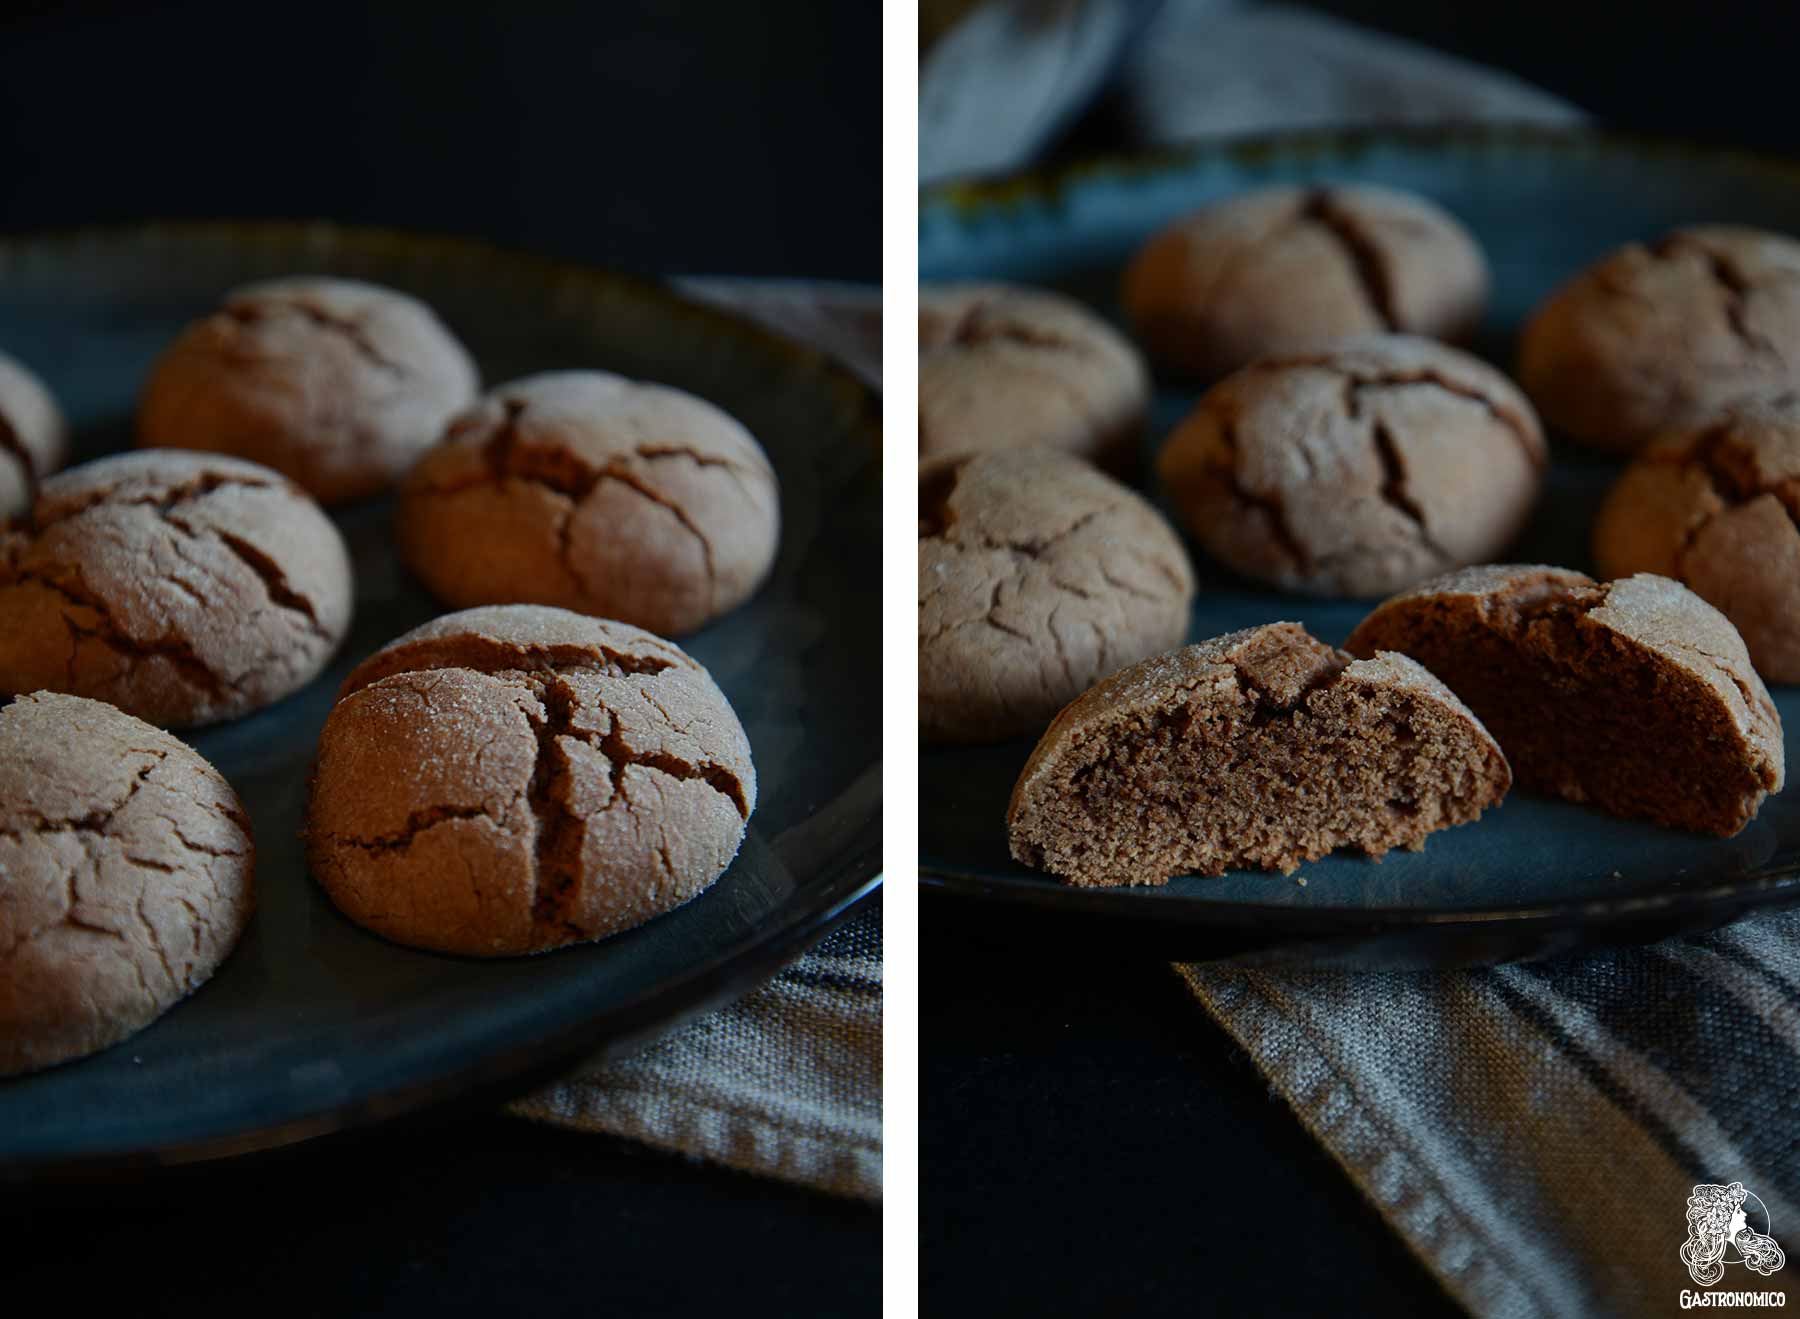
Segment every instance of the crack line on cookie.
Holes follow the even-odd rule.
[[[1424,511],[1408,490],[1406,469],[1395,438],[1385,423],[1377,421],[1372,431],[1375,448],[1382,465],[1384,477],[1381,493],[1382,500],[1401,513],[1410,522],[1421,545],[1441,561],[1451,561],[1453,557],[1432,535],[1427,525]]]
[[[265,296],[264,301],[244,301],[233,303],[222,309],[222,314],[231,321],[246,326],[258,324],[277,312],[287,312],[298,316],[319,327],[337,334],[349,342],[357,352],[374,366],[398,376],[411,375],[410,368],[380,351],[368,336],[367,328],[361,320],[334,315],[303,296]]]
[[[1729,256],[1698,237],[1690,234],[1677,233],[1666,237],[1650,249],[1654,257],[1665,260],[1686,251],[1698,256],[1706,267],[1708,275],[1720,290],[1725,318],[1734,336],[1755,354],[1779,356],[1772,344],[1749,325],[1747,318],[1747,299],[1756,287]]]
[[[1245,486],[1237,469],[1241,454],[1234,420],[1220,419],[1219,435],[1226,452],[1226,462],[1209,467],[1208,471],[1225,484],[1229,493],[1241,503],[1261,512],[1278,547],[1301,573],[1310,573],[1314,566],[1314,556],[1299,538],[1288,521],[1284,502],[1279,495],[1258,493]]]
[[[1345,254],[1364,296],[1384,329],[1391,332],[1401,327],[1394,305],[1392,281],[1385,254],[1350,212],[1340,206],[1329,189],[1319,189],[1310,194],[1298,218],[1317,224],[1329,233]]]
[[[73,688],[75,684],[75,667],[81,639],[91,639],[120,654],[142,658],[161,658],[216,697],[237,692],[238,686],[205,663],[190,642],[172,638],[148,640],[135,638],[118,626],[109,603],[82,585],[73,587],[37,570],[22,570],[0,580],[0,584],[33,583],[57,595],[75,607],[96,614],[96,626],[82,626],[65,607],[61,616],[71,639],[67,678]]]

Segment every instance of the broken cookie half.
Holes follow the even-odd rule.
[[[1492,565],[1451,573],[1384,602],[1357,627],[1346,644],[1356,655],[1395,650],[1419,660],[1467,702],[1500,740],[1523,788],[1698,832],[1729,836],[1741,830],[1785,779],[1781,719],[1735,628],[1719,611],[1677,581],[1647,573],[1601,584],[1580,573],[1544,566]]]
[[[1238,867],[1292,870],[1339,847],[1354,846],[1377,858],[1398,846],[1416,850],[1434,830],[1471,821],[1504,797],[1512,778],[1499,746],[1469,709],[1417,662],[1392,653],[1361,660],[1320,643],[1296,623],[1274,623],[1183,648],[1142,662],[1098,684],[1063,710],[1035,749],[1013,792],[1008,812],[1011,851],[1018,860],[1081,886],[1159,884],[1184,873],[1217,874]]]

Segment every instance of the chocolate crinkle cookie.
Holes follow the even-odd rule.
[[[1536,416],[1524,396],[1500,373],[1465,353],[1419,337],[1380,336],[1305,355],[1265,359],[1237,373],[1208,392],[1169,440],[1158,459],[1158,473],[1184,523],[1210,554],[1238,573],[1286,589],[1324,595],[1381,595],[1454,567],[1489,559],[1520,532],[1539,494],[1548,454]]]
[[[1115,471],[1132,471],[1150,399],[1149,372],[1130,341],[1079,302],[1046,290],[992,283],[924,286],[919,293],[919,445],[922,456],[1040,446],[1085,457]]]
[[[102,699],[153,723],[181,728],[237,717],[287,696],[319,673],[343,641],[352,615],[353,591],[349,554],[334,524],[302,490],[270,469],[226,457],[154,449],[119,455],[68,470],[45,482],[30,514],[0,528],[0,694],[47,689]]]
[[[1613,578],[1648,572],[1680,580],[1727,616],[1740,634],[1758,671],[1771,682],[1800,682],[1800,494],[1800,407],[1792,398],[1742,406],[1709,425],[1664,434],[1644,449],[1617,482],[1601,509],[1594,530],[1594,554],[1602,576]]]
[[[0,352],[0,521],[28,510],[42,480],[60,468],[67,457],[68,445],[67,427],[59,406],[43,382],[20,362]]]
[[[1746,227],[1708,226],[1679,230],[1652,244],[1629,244],[1591,266],[1553,293],[1535,312],[1522,334],[1518,377],[1549,425],[1576,441],[1613,452],[1632,452],[1663,430],[1707,423],[1729,406],[1800,388],[1800,241]]]
[[[40,691],[0,707],[0,1075],[32,1071],[100,1050],[142,1029],[207,980],[234,947],[252,916],[254,855],[250,825],[231,786],[201,756],[175,738],[102,702]]]
[[[670,642],[628,625],[538,606],[497,606],[444,616],[399,638],[352,671],[322,733],[306,824],[306,849],[313,872],[339,909],[357,923],[401,944],[477,957],[534,953],[627,930],[686,902],[712,884],[733,860],[757,800],[748,739],[728,701],[704,668]]]
[[[1697,832],[1729,836],[1741,830],[1785,780],[1781,719],[1730,620],[1678,582],[1648,573],[1601,584],[1579,573],[1543,566],[1490,565],[1447,575],[1379,605],[1345,643],[1357,655],[1389,650],[1409,654],[1437,675],[1482,718],[1504,748],[1522,788]]]
[[[920,465],[919,562],[919,712],[921,737],[933,742],[987,742],[1039,731],[1057,711],[1103,675],[1179,643],[1186,631],[1195,586],[1189,561],[1176,533],[1154,508],[1134,492],[1078,459],[1052,451],[1023,449],[958,458],[931,459]]]
[[[1213,874],[1251,866],[1288,872],[1339,847],[1356,847],[1377,858],[1396,847],[1419,849],[1430,832],[1473,820],[1504,797],[1511,781],[1506,759],[1478,719],[1422,666],[1398,654],[1359,660],[1316,641],[1295,623],[1279,623],[1237,632],[1144,661],[1098,684],[1060,714],[1036,747],[1014,789],[1007,814],[1011,852],[1020,861],[1080,886],[1160,884],[1181,873]]]
[[[441,434],[447,419],[474,399],[480,381],[468,352],[424,303],[398,291],[354,280],[298,276],[249,285],[227,294],[219,310],[190,326],[158,360],[141,400],[138,422],[139,445],[233,454],[274,468],[329,505],[371,496],[389,489]]]
[[[500,387],[451,424],[444,441],[422,459],[402,487],[396,532],[403,559],[437,597],[456,608],[491,603],[537,603],[618,619],[670,636],[690,633],[746,601],[767,580],[779,545],[779,493],[775,474],[757,440],[728,413],[687,392],[595,371],[545,373]]]
[[[1123,298],[1127,314],[1152,357],[1172,370],[1205,380],[1216,379],[1258,358],[1312,349],[1346,339],[1392,331],[1454,341],[1472,336],[1484,310],[1489,280],[1486,262],[1475,240],[1452,215],[1420,196],[1369,185],[1334,185],[1314,188],[1278,187],[1233,197],[1184,217],[1158,232],[1141,248],[1124,277]]]

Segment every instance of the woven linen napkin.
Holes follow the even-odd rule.
[[[718,1164],[864,1200],[879,1201],[882,1193],[881,1101],[883,949],[879,893],[823,941],[738,1002],[697,1019],[628,1059],[589,1062],[559,1082],[508,1107],[515,1114],[576,1129],[615,1135]],[[677,280],[687,294],[739,312],[791,337],[836,356],[873,384],[879,381],[881,333],[879,291],[850,285],[719,279]]]
[[[1792,1293],[1800,1265],[1787,1266],[1784,1250],[1800,1248],[1800,913],[1764,913],[1708,935],[1524,965],[1455,972],[1368,972],[1185,965],[1175,968],[1200,1003],[1254,1059],[1272,1086],[1455,1299],[1481,1316],[1675,1314],[1686,1291],[1710,1307],[1725,1293]],[[1110,88],[1136,143],[1354,122],[1491,119],[1574,122],[1578,112],[1510,78],[1298,10],[1201,0],[1166,0],[1139,37],[1108,53]],[[934,116],[921,103],[921,162],[944,173],[1021,167],[1098,89],[1094,53],[1074,54],[1068,44],[1112,27],[1055,13],[1089,5],[991,4],[944,37],[923,70]],[[1021,42],[1066,74],[1035,76],[1001,96],[989,91]],[[983,122],[979,138],[958,145],[923,141],[931,125]]]

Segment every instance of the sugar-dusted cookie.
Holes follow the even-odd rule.
[[[1522,333],[1518,378],[1550,427],[1579,442],[1613,452],[1632,452],[1665,429],[1705,424],[1724,408],[1751,399],[1800,390],[1800,242],[1780,235],[1741,227],[1707,226],[1677,230],[1653,244],[1627,244],[1578,274],[1540,304]]]
[[[479,384],[475,365],[462,345],[423,302],[395,290],[354,280],[319,277],[295,277],[248,285],[227,294],[219,310],[189,326],[156,363],[139,405],[138,436],[143,447],[192,449],[236,455],[281,471],[327,505],[372,496],[393,486],[422,451],[438,439],[448,418],[473,400]]]
[[[1071,299],[1046,290],[991,283],[932,285],[920,289],[919,340],[919,434],[921,455],[983,452],[1021,447],[1042,447],[1070,453],[1119,471],[1133,470],[1150,395],[1149,376],[1140,356],[1127,339],[1095,313]]]
[[[1486,262],[1475,240],[1452,215],[1422,197],[1382,187],[1349,184],[1272,188],[1234,196],[1182,218],[1158,232],[1139,251],[1125,275],[1123,299],[1128,316],[1152,357],[1172,370],[1204,380],[1216,379],[1262,357],[1310,350],[1346,339],[1390,331],[1455,341],[1471,336],[1483,312],[1489,280]]]
[[[1136,493],[1078,459],[1048,450],[1021,449],[960,458],[929,459],[920,467],[919,584],[919,712],[921,737],[933,742],[987,742],[1040,731],[1057,711],[1103,675],[1177,644],[1185,634],[1195,583],[1179,537],[1158,512]]]
[[[39,691],[0,707],[0,1075],[36,1070],[102,1049],[142,1029],[207,980],[235,945],[253,913],[254,848],[249,823],[231,786],[195,751],[169,734],[99,701]]]
[[[631,626],[540,606],[496,606],[447,615],[402,636],[353,670],[323,730],[308,809],[305,847],[313,872],[339,909],[356,922],[398,943],[476,957],[538,952],[627,930],[687,901],[713,883],[735,857],[757,798],[748,740],[731,706],[705,669],[672,643]]]
[[[20,362],[0,352],[0,521],[27,511],[41,481],[61,467],[67,456],[68,440],[66,424],[57,403],[43,382]]]
[[[499,387],[451,424],[446,439],[423,457],[402,486],[396,531],[402,558],[434,594],[454,608],[493,603],[538,603],[618,619],[667,635],[685,635],[741,604],[760,587],[772,568],[779,542],[779,493],[775,475],[761,447],[744,427],[724,411],[686,392],[595,371],[542,374]]]
[[[1536,500],[1548,454],[1530,403],[1501,374],[1465,353],[1425,339],[1380,335],[1305,355],[1266,359],[1243,369],[1209,391],[1164,446],[1157,470],[1187,528],[1212,556],[1242,574],[1281,588],[1327,595],[1379,595],[1496,554],[1519,533]]]
[[[1767,681],[1800,682],[1800,452],[1800,408],[1790,400],[1746,405],[1707,425],[1667,432],[1644,449],[1611,490],[1594,526],[1594,553],[1601,575],[1610,578],[1649,572],[1681,581],[1724,613],[1739,632],[1756,667]]]
[[[286,696],[319,674],[349,631],[354,591],[348,553],[336,526],[300,488],[268,468],[224,456],[151,449],[117,455],[64,471],[44,483],[30,514],[0,529],[0,695],[47,689],[102,699],[155,724],[183,728],[237,717]]]

